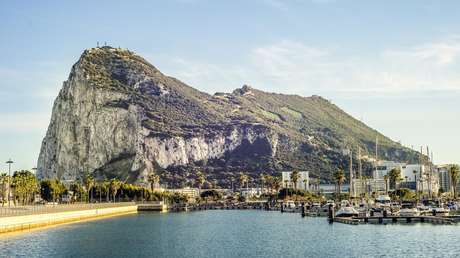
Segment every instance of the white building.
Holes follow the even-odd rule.
[[[376,170],[374,172],[374,176],[373,174],[374,179],[384,179],[384,176],[388,174],[391,170],[396,168],[397,169],[399,168],[400,171],[402,171],[404,166],[407,164],[403,163],[399,163],[392,161],[379,161],[377,164]]]
[[[434,169],[430,175],[429,171],[429,167],[425,165],[415,164],[398,163],[391,161],[379,161],[376,168],[374,172],[374,179],[380,180],[384,179],[384,176],[389,174],[392,169],[399,169],[401,173],[400,176],[401,180],[400,187],[402,187],[425,192],[430,192],[437,193],[439,188],[439,180],[437,171]]]
[[[374,193],[379,194],[383,193],[387,190],[386,183],[384,179],[376,179],[370,178],[368,179],[354,179],[352,180],[353,184],[353,188],[352,186],[353,191],[354,192],[350,193],[352,197],[359,197],[363,195],[364,194],[370,194]]]
[[[448,192],[452,190],[452,187],[450,173],[450,165],[441,165],[436,167],[439,177],[440,188],[442,188],[444,192]]]
[[[261,195],[262,195],[262,189],[260,188],[251,188],[245,189],[247,188],[242,188],[241,191],[241,195],[245,197],[246,198],[253,197],[257,197]]]
[[[166,189],[167,192],[177,193],[186,195],[189,198],[194,198],[199,196],[199,190],[198,188],[194,188],[186,187],[187,188],[173,189]],[[203,189],[202,191],[204,191]]]
[[[299,178],[296,183],[296,189],[300,189],[302,190],[309,191],[309,172],[307,171],[299,171]],[[290,188],[294,188],[294,185],[291,179],[291,177],[292,171],[283,171],[282,174],[282,183],[283,187]]]

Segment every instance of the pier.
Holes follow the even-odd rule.
[[[167,212],[168,210],[168,205],[162,202],[154,202],[152,203],[143,203],[137,204],[137,211],[144,212],[150,211],[163,212]]]
[[[460,221],[460,217],[447,217],[425,216],[390,216],[386,217],[336,217],[331,220],[334,222],[352,225],[367,224],[384,224],[382,225],[390,224],[394,224],[398,223],[400,224],[423,223],[427,223],[445,225],[450,225],[455,224]]]

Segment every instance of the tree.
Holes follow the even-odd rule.
[[[87,201],[92,202],[92,188],[94,187],[95,181],[94,177],[88,173],[86,173],[83,179],[83,183],[88,194],[89,200]]]
[[[388,187],[389,175],[387,174],[385,176],[384,174],[385,187],[385,191],[387,195],[388,193]]]
[[[99,198],[99,203],[103,202],[102,201],[102,192],[105,192],[105,184],[104,186],[103,181],[96,181],[95,183],[96,191],[98,192]]]
[[[18,200],[20,202],[24,205],[30,203],[33,199],[35,195],[38,191],[38,182],[35,176],[32,172],[24,170],[14,172],[12,179],[12,187],[14,191],[14,201]]]
[[[278,192],[281,187],[281,179],[280,177],[268,175],[267,178],[267,185],[268,185],[270,189],[269,188],[270,193],[273,189],[276,192]]]
[[[397,197],[403,200],[412,200],[415,196],[415,195],[410,189],[404,188],[399,188],[401,189],[397,189],[394,193],[394,197]]]
[[[457,187],[459,176],[460,169],[458,165],[452,165],[450,168],[450,174],[451,182],[453,190],[452,192],[454,200],[455,199],[457,198]]]
[[[200,195],[201,198],[210,198],[216,201],[222,198],[222,194],[220,193],[216,190],[212,189],[213,190],[207,190],[202,192]]]
[[[260,176],[261,187],[261,191],[262,193],[264,192],[265,184],[266,184],[268,175],[266,175],[263,173],[261,173]]]
[[[304,185],[304,189],[307,190],[307,187],[308,179],[304,179],[303,181]]]
[[[199,194],[201,194],[201,189],[203,185],[206,181],[206,176],[203,172],[199,171],[198,171],[196,175],[199,188]]]
[[[115,178],[110,181],[110,189],[113,197],[113,201],[116,202],[116,197],[117,191],[121,188],[122,184],[123,183],[119,180]]]
[[[4,206],[5,202],[8,202],[8,196],[7,192],[8,188],[9,176],[5,173],[1,173],[0,176],[0,196],[2,204],[2,208]]]
[[[159,175],[156,174],[152,172],[152,173],[149,174],[147,180],[150,184],[151,190],[154,191],[155,185],[160,183],[160,179]]]
[[[390,170],[388,174],[390,180],[390,184],[393,185],[393,189],[396,189],[397,184],[401,179],[401,170],[398,168],[394,168]]]
[[[300,177],[299,171],[295,170],[292,173],[291,171],[290,178],[293,183],[293,186],[294,190],[297,190],[297,183]]]
[[[59,198],[61,195],[67,191],[66,187],[59,181],[56,179],[50,180],[49,179],[41,181],[40,185],[41,185],[41,197],[47,201],[51,201],[56,202]]]
[[[79,199],[81,201],[82,201],[85,193],[85,190],[81,184],[82,183],[77,182],[73,182],[70,186],[70,190],[74,193],[74,197],[75,197],[77,201]]]
[[[340,198],[341,190],[341,185],[344,183],[345,179],[345,174],[343,170],[341,168],[334,173],[334,179],[337,185],[337,189],[339,198]]]
[[[106,202],[109,202],[110,200],[110,182],[106,177],[103,182],[104,187],[105,191]]]
[[[241,188],[244,187],[245,182],[246,184],[246,189],[248,192],[248,185],[249,179],[248,175],[243,172],[241,172],[239,177]]]

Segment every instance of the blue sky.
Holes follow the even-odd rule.
[[[229,92],[245,83],[262,90],[308,96],[317,94],[329,99],[345,110],[393,139],[418,149],[429,144],[437,163],[460,163],[460,71],[460,3],[456,1],[414,1],[266,0],[240,1],[173,0],[165,1],[0,1],[0,47],[2,54],[0,61],[0,159],[6,160],[11,157],[16,163],[13,169],[29,169],[36,166],[39,149],[49,121],[53,102],[74,63],[84,49],[96,46],[97,41],[130,49],[143,56],[162,71],[208,93],[219,91]],[[0,171],[6,171],[6,165],[2,164]]]

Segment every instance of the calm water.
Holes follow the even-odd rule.
[[[0,256],[5,257],[23,256],[28,257],[220,257],[385,257],[460,257],[460,226],[406,225],[360,225],[356,226],[339,224],[328,225],[325,218],[301,218],[299,214],[282,214],[278,212],[250,211],[204,211],[200,212],[166,214],[150,213],[131,215],[68,225],[12,236],[0,237]]]

